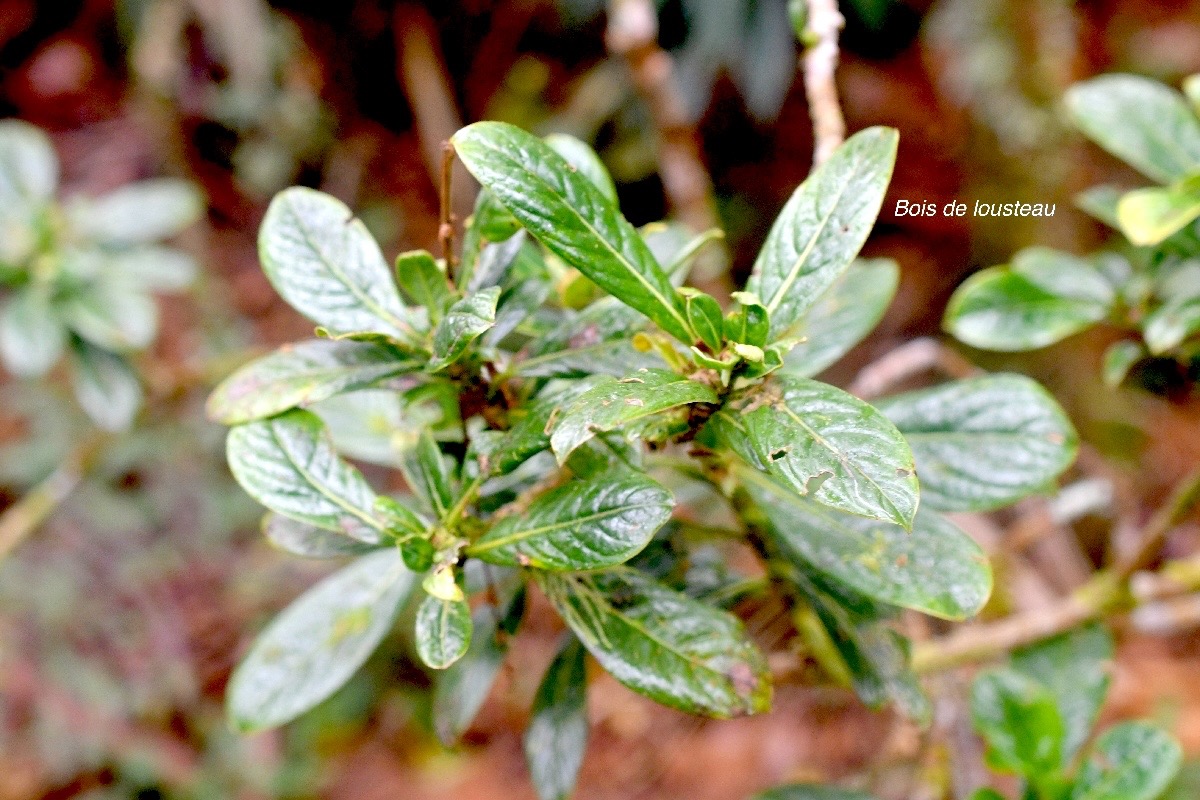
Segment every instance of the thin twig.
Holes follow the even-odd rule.
[[[0,515],[0,560],[4,559],[45,521],[74,490],[84,477],[100,447],[103,436],[96,434],[87,438],[75,447],[55,470]]]
[[[808,29],[815,40],[805,51],[803,58],[805,88],[814,130],[814,168],[828,159],[845,138],[845,123],[839,101],[835,79],[835,72],[838,59],[838,35],[845,22],[838,9],[836,0],[807,0],[808,14]]]
[[[1167,503],[1154,514],[1143,529],[1136,549],[1120,559],[1114,567],[1096,574],[1087,584],[1052,608],[1023,613],[992,623],[962,628],[945,638],[917,645],[913,657],[913,668],[920,672],[932,672],[968,663],[989,660],[1009,651],[1067,631],[1079,625],[1117,611],[1128,610],[1141,602],[1130,590],[1130,578],[1155,556],[1171,529],[1192,514],[1200,503],[1200,472],[1196,472],[1178,486]]]
[[[455,274],[454,268],[456,264],[454,249],[455,220],[451,207],[451,192],[453,169],[455,154],[453,146],[449,141],[445,141],[442,146],[442,161],[440,187],[440,203],[439,242],[446,265],[447,276]]]

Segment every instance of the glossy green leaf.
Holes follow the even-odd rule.
[[[425,429],[421,433],[414,449],[406,455],[402,465],[405,478],[413,492],[425,500],[438,519],[442,519],[453,504],[456,492],[451,464],[429,430]]]
[[[693,403],[716,403],[717,395],[708,386],[664,370],[642,369],[625,378],[619,379],[606,376],[597,380],[592,387],[575,398],[552,423],[551,446],[561,465],[573,450],[599,433],[610,431],[670,409]]]
[[[876,800],[873,796],[861,791],[840,788],[835,786],[812,784],[791,784],[774,788],[755,795],[751,800]]]
[[[797,496],[753,472],[745,484],[769,521],[776,541],[785,554],[843,583],[874,600],[950,619],[964,619],[979,612],[993,588],[991,571],[985,554],[969,536],[943,517],[922,508],[917,514],[911,533],[891,523],[843,514]]]
[[[1062,764],[1065,729],[1052,692],[1037,681],[1010,670],[995,670],[982,675],[973,682],[971,697],[971,715],[974,726],[983,736],[987,745],[985,757],[992,769],[1023,775],[1036,784],[1057,774]]]
[[[176,235],[197,221],[204,214],[205,201],[195,185],[187,181],[169,178],[156,178],[128,184],[96,198],[78,199],[67,208],[71,222],[77,233],[84,237],[107,244],[122,246],[150,243]]]
[[[530,720],[523,738],[524,751],[534,787],[540,800],[568,800],[573,792],[586,749],[589,730],[586,693],[587,683],[585,657],[586,651],[573,636],[558,653],[548,668],[535,696]]]
[[[490,329],[495,323],[496,308],[501,292],[500,287],[492,287],[466,297],[452,305],[434,330],[433,345],[433,359],[427,367],[431,371],[442,369],[459,360],[474,341]]]
[[[693,338],[685,317],[682,300],[636,230],[627,222],[611,200],[548,145],[513,125],[486,121],[463,128],[451,140],[467,169],[546,247],[606,291],[641,312],[673,336],[690,345]]]
[[[1117,207],[1117,218],[1122,232],[1133,244],[1141,246],[1157,245],[1197,219],[1200,214],[1200,175],[1195,175],[1168,187],[1151,187],[1128,192],[1120,200]]]
[[[132,365],[123,357],[81,341],[73,343],[71,351],[73,367],[72,379],[75,396],[81,407],[97,426],[108,431],[122,431],[130,426],[143,401],[143,393],[140,380]]]
[[[1098,145],[1159,183],[1171,183],[1200,169],[1200,122],[1179,93],[1156,81],[1134,75],[1111,74],[1076,83],[1066,93],[1066,106],[1076,126]]]
[[[802,340],[784,356],[784,372],[801,377],[813,377],[834,363],[869,334],[879,323],[896,293],[900,275],[898,263],[890,259],[855,260],[845,273],[800,319],[791,333]]]
[[[338,333],[373,331],[412,339],[412,326],[409,312],[403,304],[387,264],[378,246],[364,225],[337,199],[310,189],[295,187],[279,193],[271,203],[261,226],[258,239],[259,253],[265,274],[282,298],[298,311],[319,325]]]
[[[918,488],[912,452],[892,423],[870,405],[834,387],[808,379],[782,376],[761,389],[751,390],[727,404],[710,422],[716,434],[749,464],[775,478],[798,495],[809,496],[822,505],[862,516],[895,522],[906,529],[912,526],[918,503]]]
[[[338,456],[323,423],[313,413],[294,409],[279,416],[232,427],[227,438],[227,458],[234,477],[248,494],[270,510],[298,521],[372,543],[381,524],[374,517],[375,494],[358,470]]]
[[[1012,669],[1046,686],[1053,696],[1064,724],[1063,761],[1064,766],[1071,761],[1089,737],[1108,690],[1114,649],[1112,638],[1100,624],[1090,624],[1013,652]]]
[[[10,205],[39,205],[53,198],[57,187],[59,176],[59,163],[49,136],[35,126],[19,120],[12,119],[0,122],[0,214],[9,211]]]
[[[0,359],[7,370],[17,377],[36,377],[47,373],[62,357],[67,341],[67,331],[54,309],[48,293],[36,287],[29,287],[14,293],[0,309]]]
[[[1032,380],[1019,375],[1001,374],[961,380],[880,400],[874,405],[897,426],[910,446],[918,468],[922,505],[945,511],[985,511],[1008,505],[1023,497],[1043,490],[1073,462],[1080,442],[1068,418],[1050,394]]]
[[[618,202],[617,190],[612,178],[600,157],[590,146],[576,137],[560,133],[552,133],[544,138],[545,142],[562,157],[576,171],[591,181],[600,192],[615,204]]]
[[[381,343],[317,339],[290,344],[241,368],[217,387],[209,398],[206,408],[209,418],[227,425],[237,424],[277,414],[291,408],[304,408],[338,394],[372,386],[395,376],[418,369],[424,364],[423,359],[402,353]]]
[[[715,299],[706,294],[696,291],[681,290],[685,300],[685,307],[689,323],[701,341],[709,347],[711,351],[718,352],[722,346],[724,321],[721,308]]]
[[[398,538],[404,538],[413,535],[423,536],[430,526],[428,522],[415,512],[393,497],[385,495],[375,496],[374,505],[374,511],[376,516],[383,525]]]
[[[1167,787],[1179,771],[1182,761],[1182,752],[1178,743],[1158,727],[1143,722],[1127,722],[1114,727],[1102,735],[1094,745],[1091,755],[1080,769],[1069,800],[1155,800]]]
[[[454,295],[445,273],[438,263],[428,251],[419,250],[402,253],[397,257],[395,267],[396,280],[402,291],[416,304],[428,309],[430,319],[435,323],[440,320],[444,309],[448,306]]]
[[[1160,355],[1177,347],[1200,330],[1200,297],[1187,297],[1166,302],[1152,311],[1141,321],[1146,347],[1151,354]]]
[[[505,517],[467,549],[468,554],[489,562],[509,566],[524,566],[550,570],[590,570],[624,563],[642,550],[671,515],[675,500],[669,491],[647,476],[639,473],[601,475],[591,480],[566,483],[539,496],[521,513]]]
[[[398,609],[413,587],[413,576],[402,566],[395,550],[382,550],[364,556],[315,585],[280,614],[259,637],[231,679],[227,694],[228,713],[234,727],[246,733],[284,724],[322,702],[345,684],[376,648],[391,627]]]
[[[965,343],[980,348],[1002,351],[1029,350],[1047,346],[1085,329],[1105,318],[1109,307],[1097,301],[1063,296],[1039,285],[1029,278],[1006,267],[993,267],[974,274],[958,288],[948,303],[944,323],[946,330]]]
[[[489,458],[492,473],[501,475],[509,473],[534,455],[550,447],[550,436],[546,427],[561,414],[565,407],[590,386],[589,381],[577,381],[565,384],[553,384],[522,408],[496,449],[494,456]]]
[[[767,710],[771,693],[767,663],[735,617],[666,587],[641,572],[623,566],[597,573],[534,573],[544,593],[580,641],[611,675],[628,687],[656,701],[684,711],[722,718]]]
[[[429,667],[440,670],[448,668],[466,654],[472,637],[472,622],[470,609],[465,599],[452,600],[426,595],[417,610],[414,633],[418,656]]]
[[[725,321],[724,330],[725,337],[731,341],[762,348],[766,345],[770,327],[768,312],[756,295],[748,292],[735,292],[730,297],[738,303],[738,308],[730,312]]]
[[[762,300],[770,316],[770,330],[772,339],[786,335],[803,314],[832,286],[861,249],[877,218],[894,165],[899,134],[894,129],[873,127],[853,135],[804,181],[781,211],[757,259],[746,288]]]
[[[1148,355],[1146,348],[1139,342],[1128,340],[1123,340],[1114,343],[1107,348],[1102,359],[1102,375],[1105,385],[1111,388],[1116,388],[1125,380],[1131,370],[1137,363]]]
[[[262,531],[266,539],[275,547],[285,552],[302,557],[320,559],[338,558],[363,554],[378,548],[383,541],[381,536],[374,544],[269,512],[262,520]]]
[[[469,645],[463,657],[436,675],[432,698],[433,726],[439,739],[445,746],[452,746],[468,728],[477,715],[488,695],[507,653],[507,636],[497,634],[496,622],[500,611],[494,606],[484,604],[472,614],[472,632]]]

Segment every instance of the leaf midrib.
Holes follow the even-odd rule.
[[[307,484],[332,503],[363,522],[381,532],[384,530],[383,526],[369,515],[347,502],[340,496],[329,491],[318,481],[312,473],[298,462],[276,431],[276,426],[273,422],[268,428],[271,437],[292,467],[304,478]],[[321,444],[318,434],[317,447]]]
[[[470,549],[477,554],[522,541],[535,536],[552,533],[558,530],[599,521],[629,512],[670,506],[665,503],[639,503],[606,510],[534,528],[519,530],[507,535],[489,539],[483,538]]]

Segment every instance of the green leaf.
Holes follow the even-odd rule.
[[[574,481],[541,494],[521,513],[505,517],[467,549],[467,553],[488,562],[508,566],[522,566],[548,570],[590,570],[624,563],[642,550],[671,515],[675,500],[669,491],[647,476],[637,473],[602,475],[587,481]]]
[[[1146,347],[1152,355],[1161,355],[1177,347],[1200,329],[1200,297],[1185,297],[1169,301],[1151,311],[1142,321],[1142,326]]]
[[[739,304],[739,308],[731,312],[726,318],[724,326],[725,337],[731,341],[758,347],[764,347],[767,341],[770,324],[767,311],[756,295],[748,292],[735,292],[730,297]]]
[[[183,180],[167,178],[156,178],[128,184],[97,198],[78,199],[68,206],[68,215],[75,230],[80,236],[108,245],[121,246],[152,243],[178,234],[198,220],[204,212],[205,200],[193,183]]]
[[[472,622],[470,608],[465,599],[452,600],[426,595],[417,610],[414,632],[418,656],[429,667],[440,670],[448,668],[466,654],[472,637]]]
[[[1000,351],[1032,350],[1050,345],[1087,328],[1105,318],[1109,310],[1107,305],[1093,300],[1063,296],[1006,267],[993,267],[972,275],[955,292],[948,303],[944,324],[947,331],[962,341],[975,347]]]
[[[47,135],[35,126],[18,120],[11,119],[0,122],[0,214],[7,212],[12,205],[41,205],[54,197],[59,177],[59,163],[52,143]]]
[[[412,491],[425,500],[439,520],[445,517],[447,512],[453,505],[456,493],[451,463],[438,444],[429,429],[423,429],[415,448],[405,456],[402,466],[404,476]]]
[[[1068,764],[1088,739],[1108,690],[1110,681],[1109,672],[1114,654],[1113,639],[1100,624],[1090,624],[1014,652],[1011,663],[1014,670],[1033,679],[1049,689],[1054,698],[1064,724],[1063,765]]]
[[[429,252],[421,250],[402,253],[398,256],[395,265],[395,272],[398,284],[410,300],[428,310],[431,321],[435,323],[440,320],[444,309],[448,306],[454,295],[445,273]]]
[[[680,297],[636,230],[624,218],[611,200],[544,142],[514,126],[495,122],[478,122],[459,131],[451,140],[458,154],[470,171],[543,245],[615,297],[649,317],[664,330],[689,345],[693,340]]]
[[[377,532],[382,526],[374,517],[375,494],[358,470],[339,457],[323,424],[313,413],[293,409],[279,416],[233,427],[227,437],[227,458],[234,477],[248,494],[267,508],[289,518],[371,543],[377,541]]]
[[[13,294],[0,310],[0,359],[8,370],[17,377],[33,377],[44,375],[58,362],[64,352],[67,340],[67,331],[54,309],[47,292],[38,287],[28,287]]]
[[[873,127],[853,135],[800,185],[777,218],[756,261],[746,289],[761,298],[769,314],[771,339],[780,339],[843,273],[865,242],[878,215],[895,161],[898,133],[892,128]]]
[[[969,536],[939,514],[922,509],[917,514],[911,533],[894,524],[843,514],[796,496],[754,473],[745,485],[771,524],[775,540],[786,555],[844,583],[871,599],[949,619],[965,619],[979,612],[992,590],[992,574],[985,554]]]
[[[1159,183],[1169,183],[1185,177],[1200,168],[1200,122],[1179,93],[1161,83],[1135,75],[1111,74],[1076,83],[1066,93],[1066,106],[1076,126],[1099,146]]]
[[[529,458],[550,447],[550,436],[546,429],[549,423],[560,415],[565,407],[590,386],[589,381],[578,381],[565,384],[553,384],[545,390],[533,401],[515,410],[519,414],[496,448],[494,457],[490,458],[490,470],[493,474],[504,475],[514,470]]]
[[[716,403],[718,398],[713,390],[705,385],[665,370],[642,369],[625,378],[618,379],[607,376],[598,379],[592,387],[578,396],[558,417],[551,434],[551,446],[561,465],[573,450],[599,433],[607,432],[670,409],[693,403]]]
[[[544,138],[545,143],[558,153],[571,167],[592,182],[599,191],[615,205],[618,201],[617,190],[612,178],[600,157],[589,145],[577,138],[566,134],[552,133]]]
[[[472,615],[473,630],[467,651],[463,657],[435,676],[432,698],[433,724],[439,740],[448,747],[453,745],[468,728],[486,699],[507,653],[507,638],[497,635],[496,622],[500,612],[494,605],[482,605]]]
[[[697,290],[686,290],[680,290],[685,299],[685,307],[689,323],[698,336],[713,352],[718,352],[722,347],[724,322],[720,306],[714,298]]]
[[[543,592],[581,642],[608,672],[624,685],[656,701],[681,710],[721,718],[767,710],[770,700],[769,672],[764,657],[746,635],[741,622],[734,617],[666,587],[633,568],[617,567],[596,574],[534,572]]]
[[[837,361],[871,332],[883,317],[897,290],[900,274],[898,263],[890,259],[861,259],[855,261],[845,273],[800,319],[791,333],[802,340],[784,358],[784,372],[800,377],[813,377]]]
[[[495,324],[496,307],[501,291],[499,287],[492,287],[466,297],[453,304],[435,329],[433,341],[433,359],[426,368],[431,371],[440,370],[460,359],[471,344]]]
[[[1112,228],[1116,229],[1120,227],[1117,216],[1117,209],[1119,201],[1125,193],[1121,188],[1111,185],[1098,185],[1087,189],[1075,195],[1075,203],[1081,210]]]
[[[585,663],[586,651],[573,636],[560,650],[548,668],[535,696],[530,720],[523,738],[524,751],[534,787],[540,800],[568,800],[573,792],[586,749],[589,730],[586,694],[587,685]]]
[[[1092,754],[1080,770],[1069,800],[1154,800],[1165,790],[1178,772],[1182,762],[1182,752],[1178,743],[1158,727],[1143,722],[1127,722],[1114,727],[1101,736],[1094,746]]]
[[[258,245],[264,272],[281,297],[302,314],[319,325],[338,333],[373,331],[413,340],[412,322],[377,244],[360,220],[353,217],[349,208],[333,197],[306,188],[294,187],[277,194],[270,205],[259,232]]]
[[[1074,461],[1080,441],[1068,418],[1050,394],[1032,380],[1019,375],[999,374],[950,382],[930,389],[911,392],[876,401],[876,407],[895,424],[911,447],[920,480],[922,505],[945,511],[985,511],[1008,505],[1028,495],[1042,491]]]
[[[73,366],[72,379],[75,396],[81,407],[96,425],[108,431],[119,431],[127,429],[141,406],[143,398],[142,386],[135,370],[125,358],[82,341],[75,341],[71,351]]]
[[[990,788],[979,788],[971,797],[970,800],[1007,800],[998,792]]]
[[[918,487],[912,453],[899,432],[877,409],[834,387],[808,379],[781,376],[772,383],[742,394],[724,407],[710,422],[717,435],[748,463],[776,479],[798,495],[807,496],[824,505],[853,514],[893,522],[911,529],[918,502]]]
[[[1192,176],[1168,187],[1151,187],[1128,192],[1120,200],[1117,207],[1117,217],[1120,229],[1133,244],[1141,246],[1157,245],[1195,220],[1200,214],[1200,174]]]
[[[971,702],[972,721],[987,743],[986,760],[989,766],[999,771],[1023,775],[1036,785],[1057,776],[1063,760],[1064,724],[1051,691],[1035,680],[1010,670],[995,670],[979,676],[972,685]]]
[[[115,280],[149,291],[169,293],[181,291],[192,284],[199,270],[196,260],[188,253],[174,248],[150,245],[104,254]]]
[[[263,534],[272,545],[285,552],[302,557],[320,559],[338,558],[363,554],[376,549],[382,541],[381,537],[373,544],[270,512],[264,516],[262,523]]]
[[[118,352],[145,348],[154,340],[158,327],[158,309],[153,299],[144,293],[118,284],[105,282],[87,286],[67,299],[59,309],[63,321],[83,338],[104,349]]]
[[[364,556],[315,585],[283,611],[256,640],[246,658],[235,671],[227,691],[227,708],[232,724],[241,731],[248,732],[280,726],[316,706],[344,685],[376,648],[391,627],[398,609],[413,587],[413,576],[404,569],[395,550],[383,550]]]
[[[1135,364],[1148,355],[1146,348],[1141,343],[1130,340],[1122,340],[1110,345],[1105,351],[1102,362],[1102,374],[1105,385],[1111,388],[1115,388],[1123,382]]]
[[[873,796],[863,792],[826,785],[808,784],[792,784],[774,788],[755,795],[751,800],[876,800]]]
[[[318,339],[286,345],[273,353],[247,364],[222,382],[209,397],[206,408],[209,417],[228,426],[274,415],[292,408],[304,408],[338,394],[374,386],[388,379],[420,368],[425,361],[380,343]]]

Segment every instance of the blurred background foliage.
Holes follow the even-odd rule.
[[[542,133],[565,131],[595,144],[617,180],[623,207],[635,225],[673,215],[697,228],[715,220],[729,232],[726,251],[703,274],[713,292],[744,278],[770,221],[810,167],[812,138],[785,0],[661,0],[650,51],[667,53],[673,113],[665,114],[638,50],[610,53],[602,0],[451,0],[392,4],[381,0],[0,0],[0,117],[19,117],[49,130],[62,165],[64,193],[93,195],[161,174],[194,180],[208,200],[206,220],[176,240],[203,268],[189,292],[161,300],[161,338],[137,360],[149,399],[134,430],[105,439],[80,482],[41,529],[0,565],[0,798],[528,798],[518,738],[541,667],[554,651],[556,630],[536,608],[528,633],[462,747],[448,753],[433,742],[427,699],[394,679],[423,680],[400,641],[388,646],[335,699],[280,733],[240,739],[225,728],[220,702],[229,671],[257,628],[326,569],[276,555],[257,532],[259,509],[232,484],[221,457],[222,431],[203,420],[202,401],[212,383],[251,355],[307,333],[305,324],[274,295],[257,266],[254,231],[272,193],[295,182],[321,188],[358,209],[389,255],[435,242],[440,144],[462,123],[484,118],[507,120]],[[1135,175],[1070,132],[1059,101],[1071,82],[1105,71],[1135,71],[1173,84],[1200,68],[1200,4],[1192,0],[846,0],[839,83],[850,129],[883,123],[901,129],[900,162],[867,256],[890,255],[903,266],[900,294],[880,329],[827,377],[843,383],[861,366],[917,335],[936,334],[946,299],[963,277],[1034,243],[1086,253],[1111,234],[1071,205],[1075,193],[1098,182],[1138,186]],[[845,692],[785,685],[772,716],[714,725],[655,708],[602,680],[591,695],[595,738],[581,777],[581,798],[731,798],[784,780],[835,779],[867,773],[880,797],[941,797],[924,788],[945,785],[947,733],[923,734],[885,712],[867,712]],[[1115,485],[1117,507],[1135,515],[1153,506],[1200,455],[1196,402],[1190,391],[1165,397],[1143,388],[1103,389],[1096,364],[1113,335],[1101,329],[1049,351],[1021,355],[967,354],[985,367],[1023,370],[1044,381],[1068,406],[1088,443],[1081,470],[1099,470]],[[90,428],[59,381],[27,385],[5,377],[0,385],[0,509],[9,506],[68,459]],[[1131,638],[1120,649],[1109,716],[1153,715],[1172,724],[1191,757],[1200,756],[1200,643],[1186,624],[1168,639]],[[1018,220],[894,216],[895,200],[1058,203],[1054,218]],[[1100,559],[1110,521],[1087,518],[1076,529],[1084,558]],[[1200,540],[1200,528],[1183,526],[1166,549],[1185,553]],[[455,209],[465,217],[473,197],[463,173],[456,178]],[[1172,797],[1195,797],[1195,771]]]

